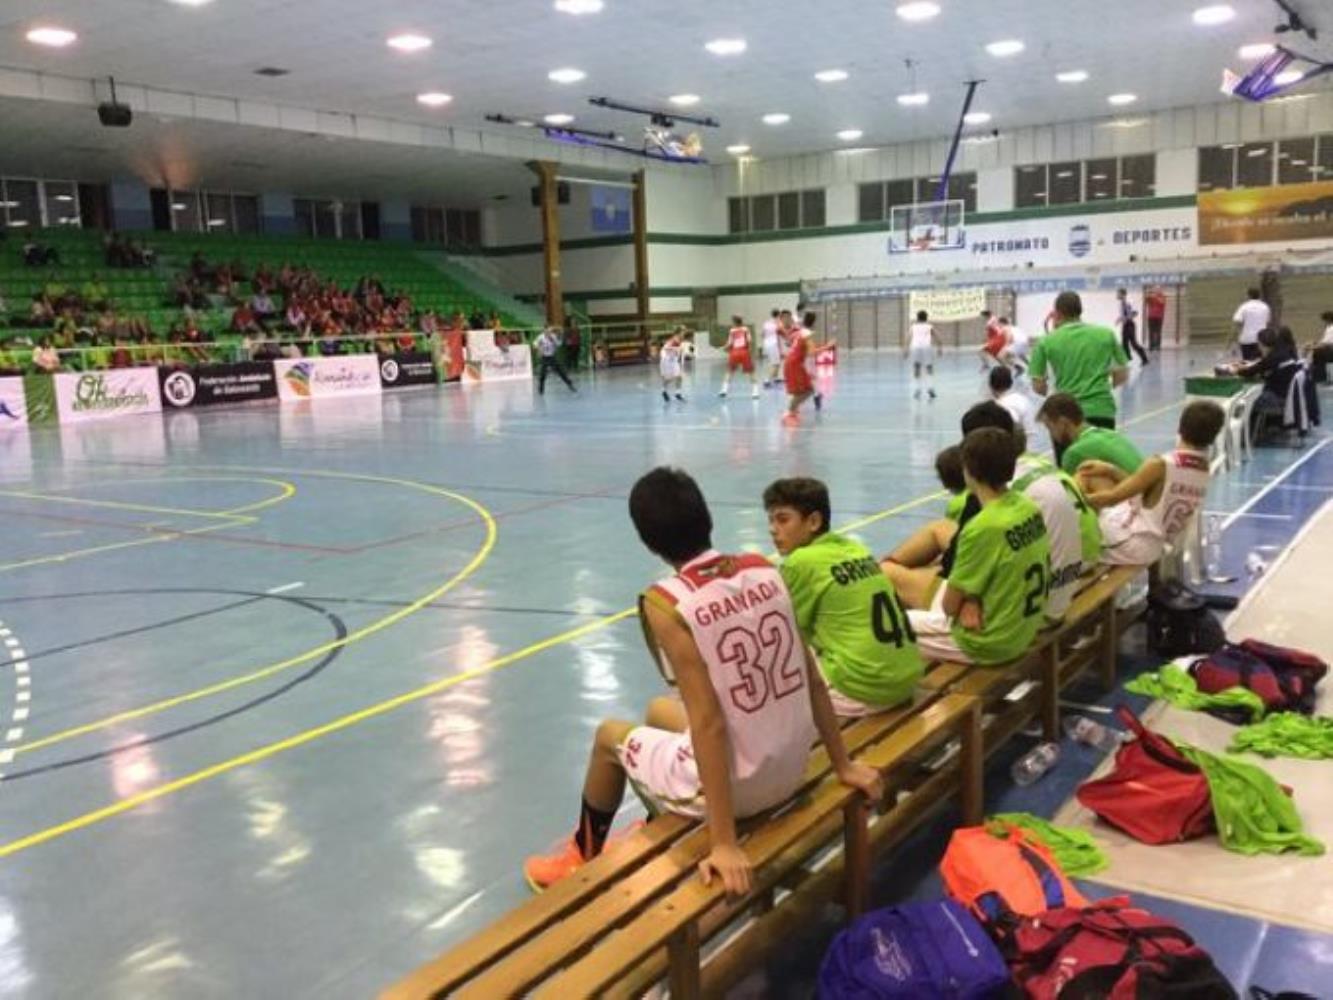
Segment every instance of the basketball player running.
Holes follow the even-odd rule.
[[[780,310],[773,308],[770,318],[762,325],[762,348],[764,360],[768,367],[763,388],[768,388],[781,379],[782,341],[780,330]]]
[[[981,371],[986,371],[992,366],[1004,363],[1003,356],[1009,345],[1009,341],[1006,329],[998,319],[994,317],[990,311],[982,311],[981,316],[986,323],[985,331],[986,341],[979,351],[981,358]]]
[[[806,400],[812,398],[816,411],[822,410],[822,395],[816,391],[806,363],[820,351],[834,345],[835,341],[815,344],[813,328],[817,318],[813,312],[808,312],[804,314],[802,326],[793,331],[784,367],[785,381],[789,399],[787,411],[782,418],[785,425],[792,426],[799,424],[799,408]]]
[[[928,313],[920,310],[916,316],[916,321],[909,328],[905,354],[910,357],[913,367],[914,399],[921,399],[921,383],[923,368],[925,372],[925,382],[928,398],[934,400],[937,395],[933,385],[935,355],[941,345],[936,330],[928,321]]]
[[[675,399],[680,402],[686,402],[682,393],[683,379],[683,361],[684,349],[682,337],[678,334],[673,334],[661,345],[659,361],[659,370],[662,383],[662,399],[669,404],[673,390]]]
[[[732,316],[732,327],[728,334],[728,358],[727,369],[719,396],[725,398],[728,394],[732,374],[739,369],[749,376],[751,387],[751,398],[758,399],[759,391],[753,358],[753,336],[749,328],[745,326],[741,316]]]
[[[560,850],[549,856],[528,858],[523,874],[538,891],[568,877],[602,851],[628,781],[654,814],[666,812],[706,821],[711,851],[698,867],[705,886],[718,879],[730,897],[745,895],[752,887],[751,863],[738,843],[735,821],[781,804],[801,787],[816,730],[840,781],[877,801],[884,794],[880,776],[874,769],[849,759],[823,677],[800,636],[790,596],[778,570],[760,555],[724,555],[711,548],[712,518],[697,484],[682,471],[659,467],[641,478],[629,494],[630,516],[645,547],[670,564],[675,574],[650,588],[639,600],[647,643],[664,677],[679,690],[679,698],[657,698],[649,707],[646,724],[607,720],[597,730],[585,778],[577,826]],[[759,660],[747,662],[736,651],[753,646]]]

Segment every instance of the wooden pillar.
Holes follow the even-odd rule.
[[[636,316],[642,322],[646,322],[650,317],[650,289],[648,259],[645,170],[639,170],[633,174],[633,211],[634,275],[636,298]]]
[[[562,290],[560,239],[556,174],[557,164],[550,161],[531,161],[526,165],[538,176],[539,206],[542,223],[546,313],[547,324],[562,327],[565,321],[565,314]]]

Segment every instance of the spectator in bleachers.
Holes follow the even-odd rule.
[[[263,332],[249,303],[242,302],[233,312],[229,326],[230,332],[242,334],[253,334],[257,335]]]
[[[25,264],[30,267],[37,267],[60,263],[59,253],[56,248],[44,245],[29,237],[22,246],[22,253]]]
[[[116,335],[110,358],[110,368],[123,368],[132,367],[134,363],[133,356],[129,349],[129,341],[124,333]]]
[[[39,372],[52,373],[59,371],[61,367],[61,360],[59,354],[53,346],[51,337],[43,337],[38,346],[34,351],[32,357],[32,363]]]
[[[266,264],[261,262],[256,268],[251,280],[251,285],[255,292],[271,293],[277,289],[277,280]]]
[[[336,321],[330,321],[325,327],[324,331],[317,344],[318,354],[325,356],[333,356],[342,353],[341,337],[337,330]]]
[[[283,328],[291,331],[302,337],[309,336],[311,322],[300,302],[293,298],[287,307],[284,319]]]
[[[250,307],[255,316],[256,320],[266,331],[276,324],[279,318],[277,306],[266,291],[258,291],[251,297]]]
[[[468,319],[468,324],[467,329],[476,330],[480,330],[485,329],[485,319],[480,311],[474,311]]]
[[[90,308],[99,309],[107,305],[109,301],[109,291],[107,285],[103,282],[98,274],[94,273],[82,287],[80,293],[84,305]]]
[[[44,327],[51,326],[55,320],[55,311],[53,305],[44,293],[39,292],[33,295],[29,312],[29,326]]]
[[[0,376],[19,376],[23,374],[22,366],[17,352],[14,348],[14,341],[0,342]]]
[[[195,250],[189,261],[189,273],[194,280],[201,283],[211,280],[215,276],[215,271],[207,262],[201,250]]]
[[[424,333],[428,335],[433,335],[440,332],[440,322],[434,311],[428,310],[422,316],[419,325],[419,329]]]

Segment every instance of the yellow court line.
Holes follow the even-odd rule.
[[[409,486],[459,502],[475,512],[485,526],[486,538],[467,565],[443,584],[403,607],[344,636],[260,669],[201,688],[91,722],[70,728],[14,748],[15,755],[31,752],[128,721],[158,713],[258,681],[369,637],[399,622],[444,596],[473,574],[489,558],[498,534],[497,524],[488,510],[468,497],[436,487],[410,481],[347,474],[351,478]]]
[[[205,511],[110,501],[8,490],[0,490],[0,496],[38,500],[55,503],[61,503],[135,512],[141,512],[175,516],[221,519],[246,523],[253,521],[233,513]]]

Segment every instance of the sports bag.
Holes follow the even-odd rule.
[[[989,925],[1010,925],[1018,916],[1031,915],[1062,906],[1084,906],[1087,902],[1067,879],[1047,847],[1019,827],[1003,823],[991,823],[987,825],[955,829],[939,868],[947,894]]]
[[[1246,639],[1239,644],[1242,648],[1261,659],[1286,680],[1286,687],[1292,697],[1285,710],[1308,715],[1314,712],[1318,685],[1328,673],[1328,664],[1316,655],[1292,648],[1275,645],[1253,639]]]
[[[819,972],[818,995],[826,1000],[997,1000],[1011,994],[1011,977],[1003,957],[975,919],[953,900],[937,900],[881,910],[865,915],[837,935],[829,947]]]
[[[1206,953],[1180,927],[1141,909],[1108,901],[1082,909],[1062,908],[1022,920],[1008,945],[1010,966],[1016,981],[1030,1000],[1236,1000],[1237,994]]]
[[[1145,617],[1148,648],[1157,654],[1170,658],[1194,654],[1210,653],[1226,642],[1226,636],[1221,624],[1201,596],[1177,581],[1169,581],[1150,593]]]
[[[1209,785],[1203,772],[1181,754],[1170,740],[1146,728],[1131,711],[1122,706],[1116,714],[1138,738],[1117,750],[1113,771],[1105,777],[1084,783],[1077,791],[1078,801],[1105,821],[1144,843],[1156,845],[1183,841],[1203,836],[1215,828]]]
[[[1227,643],[1193,666],[1190,670],[1201,692],[1213,694],[1231,687],[1243,687],[1256,693],[1263,701],[1267,712],[1296,712],[1307,715],[1313,714],[1317,695],[1317,684],[1328,671],[1325,663],[1312,655],[1252,640],[1246,640],[1239,645]],[[1232,721],[1249,721],[1248,717],[1238,720],[1224,713],[1213,713]]]

